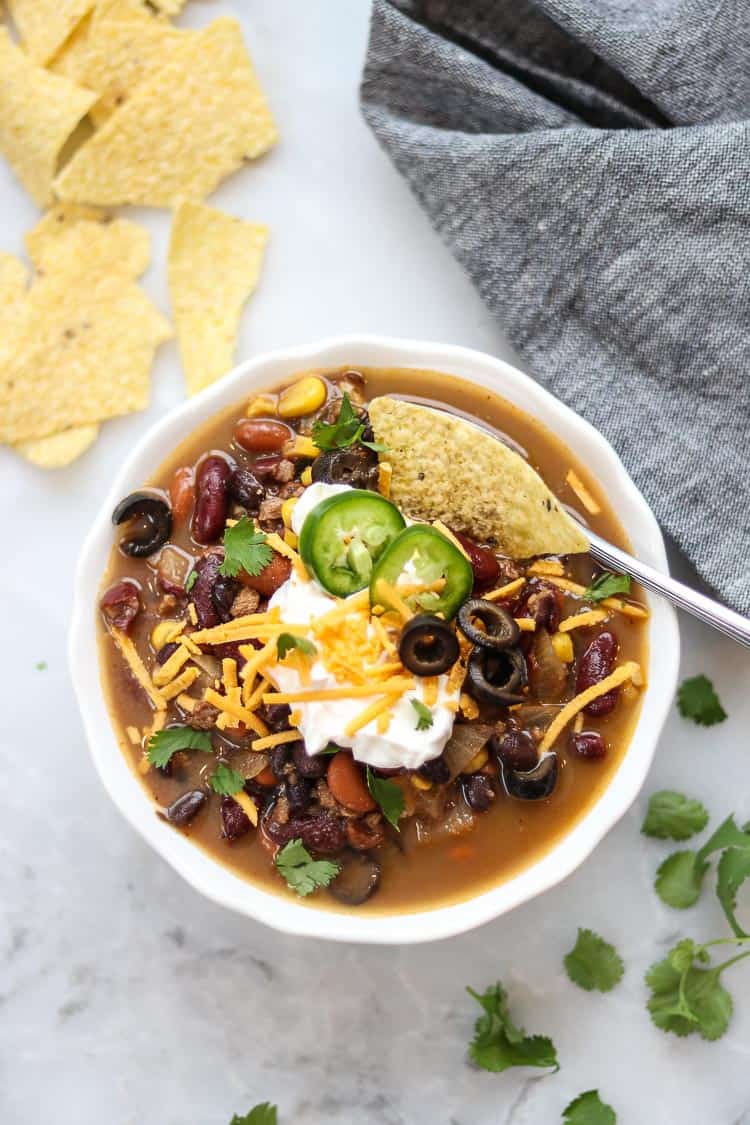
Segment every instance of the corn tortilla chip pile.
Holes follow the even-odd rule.
[[[237,331],[242,307],[257,285],[268,235],[267,227],[237,219],[201,204],[185,202],[178,209],[175,215],[168,257],[168,276],[170,296],[188,393],[196,393],[228,371],[233,363]]]
[[[588,551],[589,543],[581,529],[565,511],[532,467],[524,459],[490,434],[452,414],[384,396],[371,401],[368,414],[377,440],[388,448],[380,457],[392,465],[391,499],[409,515],[417,519],[443,521],[454,530],[467,533],[481,541],[496,541],[502,552],[513,558],[524,559],[547,554],[568,554]]]

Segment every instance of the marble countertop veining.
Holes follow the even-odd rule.
[[[356,947],[287,938],[204,901],[152,854],[115,811],[93,772],[70,687],[65,652],[73,567],[78,547],[116,466],[145,428],[182,394],[175,347],[168,345],[158,360],[152,405],[146,413],[108,423],[94,449],[67,471],[46,476],[0,449],[5,702],[0,710],[3,792],[0,826],[0,1125],[222,1125],[260,1100],[278,1102],[281,1125],[555,1125],[570,1098],[594,1086],[617,1109],[619,1125],[750,1125],[750,969],[738,965],[728,982],[737,1006],[730,1030],[720,1043],[676,1039],[653,1028],[645,1010],[644,970],[682,934],[711,938],[726,929],[712,893],[690,913],[668,911],[651,890],[655,866],[671,848],[638,835],[648,792],[676,786],[708,803],[714,824],[730,810],[749,819],[748,746],[750,656],[691,622],[683,623],[684,672],[707,671],[717,683],[730,719],[707,732],[671,716],[644,794],[586,864],[561,886],[507,916],[465,936],[419,948]],[[283,135],[278,151],[221,187],[214,203],[272,227],[272,242],[263,282],[243,326],[239,356],[328,334],[358,330],[449,340],[513,357],[499,330],[360,121],[355,98],[369,15],[366,0],[236,0],[191,4],[180,22],[197,25],[232,9],[241,17]],[[499,977],[509,987],[513,1013],[529,1030],[553,1036],[561,1059],[559,1075],[514,1070],[499,1076],[473,1070],[465,1059],[476,1010],[464,986],[483,988]],[[561,965],[580,925],[593,927],[616,943],[627,964],[625,980],[610,996],[584,993],[568,982]],[[34,223],[35,211],[3,166],[0,170],[1,249],[22,253],[22,233]],[[164,262],[169,225],[165,213],[141,213],[154,236],[154,263],[145,285],[165,310]]]

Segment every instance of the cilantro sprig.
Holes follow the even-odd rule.
[[[372,797],[380,807],[385,817],[392,826],[399,832],[399,820],[405,808],[405,800],[401,788],[395,783],[379,777],[372,771],[371,767],[367,766],[366,775],[368,788]]]
[[[631,588],[631,580],[629,576],[607,571],[604,571],[587,587],[582,596],[585,600],[595,603],[614,596],[629,593]]]
[[[245,778],[241,773],[221,761],[207,783],[217,795],[226,796],[232,796],[244,788]]]
[[[697,1032],[706,1040],[716,1040],[726,1032],[733,1009],[733,1000],[721,983],[722,974],[732,965],[750,956],[750,949],[744,948],[750,941],[750,937],[720,939],[700,945],[689,939],[683,939],[671,949],[664,959],[652,965],[646,975],[646,983],[651,992],[648,1007],[653,1022],[658,1028],[682,1037]],[[709,948],[727,945],[744,950],[719,964],[711,966]]]
[[[701,674],[683,681],[679,688],[677,696],[677,706],[681,715],[702,726],[712,726],[724,721],[727,717],[712,683],[705,675]]]
[[[571,981],[586,991],[597,990],[601,992],[609,992],[620,982],[624,972],[624,964],[614,946],[590,929],[579,928],[576,942],[573,948],[564,959],[565,969]]]
[[[612,1107],[602,1101],[597,1090],[588,1090],[577,1097],[563,1110],[563,1125],[616,1125],[617,1117]]]
[[[241,1116],[236,1114],[231,1119],[230,1125],[277,1125],[278,1119],[276,1106],[266,1102],[255,1106],[246,1114]]]
[[[284,632],[279,635],[277,639],[277,656],[279,661],[284,660],[288,653],[294,650],[298,650],[308,656],[314,656],[317,652],[317,648],[314,643],[303,637],[292,633]]]
[[[257,577],[271,562],[273,555],[272,548],[268,545],[265,533],[258,529],[249,517],[244,516],[233,526],[227,527],[224,534],[224,543],[225,557],[219,569],[221,576],[236,577],[242,570],[252,577]]]
[[[432,712],[423,702],[415,698],[409,699],[417,715],[416,730],[420,731],[428,729],[432,727],[434,720]]]
[[[641,829],[642,834],[660,839],[686,840],[704,829],[709,819],[708,813],[702,803],[674,791],[662,790],[653,794],[650,798],[647,813]]]
[[[478,1002],[483,1010],[481,1016],[476,1020],[474,1037],[469,1046],[469,1056],[482,1069],[498,1073],[515,1066],[524,1066],[559,1069],[556,1050],[550,1038],[542,1036],[526,1036],[523,1030],[515,1025],[509,1012],[507,995],[501,983],[497,982],[481,995],[468,987],[467,992]]]
[[[678,909],[686,909],[698,902],[711,855],[727,849],[750,850],[750,835],[738,826],[731,814],[716,830],[699,850],[681,850],[673,853],[664,860],[657,870],[655,888],[661,899],[668,905]],[[731,887],[741,867],[736,858],[719,864],[722,879],[718,889],[721,902],[723,893],[731,907]],[[733,920],[727,915],[731,925]]]
[[[196,730],[187,726],[176,726],[161,730],[152,735],[147,746],[147,757],[149,762],[157,768],[165,768],[169,763],[173,755],[179,751],[188,750],[196,750],[206,753],[212,753],[211,738],[209,732]]]
[[[312,439],[316,446],[323,451],[346,448],[359,443],[377,452],[383,452],[387,447],[374,441],[363,441],[362,437],[365,431],[365,426],[359,414],[352,405],[348,394],[344,392],[336,422],[329,423],[320,419],[313,424]]]
[[[289,888],[293,890],[301,897],[305,897],[320,887],[327,887],[340,871],[340,864],[327,860],[315,860],[304,846],[301,839],[295,839],[288,842],[277,854],[274,861],[278,870],[286,881]]]

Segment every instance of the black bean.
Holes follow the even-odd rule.
[[[495,733],[490,740],[490,748],[497,758],[510,768],[521,772],[525,772],[534,768],[538,760],[538,753],[536,744],[531,734],[525,730],[512,729],[499,736]]]
[[[171,642],[162,646],[158,651],[156,655],[156,660],[159,665],[163,665],[169,658],[180,646],[175,642]]]
[[[289,745],[281,745],[271,749],[269,753],[269,764],[276,778],[281,779],[285,773],[285,768],[289,759]]]
[[[495,793],[489,778],[478,773],[462,777],[462,792],[467,803],[472,810],[479,813],[487,811],[495,798]]]
[[[228,489],[230,497],[252,514],[257,514],[260,504],[265,496],[265,490],[257,478],[249,469],[238,467],[232,471],[228,483]]]
[[[303,741],[292,743],[292,759],[298,772],[302,777],[315,779],[321,777],[326,773],[328,758],[323,755],[312,756],[307,754]]]
[[[450,769],[444,758],[440,756],[424,763],[417,771],[419,776],[436,784],[442,784],[447,783],[450,779]]]
[[[224,838],[231,841],[243,836],[251,829],[251,823],[241,806],[230,797],[223,797],[221,803],[221,818]]]
[[[301,778],[298,780],[287,784],[286,792],[289,804],[289,808],[292,815],[297,815],[304,812],[310,803],[312,786],[310,781]]]
[[[288,705],[271,705],[263,704],[257,711],[258,716],[269,728],[272,732],[277,733],[287,729],[289,725],[291,710]]]
[[[235,598],[242,588],[241,584],[234,578],[222,575],[218,575],[211,590],[211,601],[222,623],[230,621],[232,617],[231,608]]]
[[[181,827],[190,823],[207,801],[207,795],[201,790],[193,790],[183,794],[170,804],[166,811],[167,820],[176,825]]]

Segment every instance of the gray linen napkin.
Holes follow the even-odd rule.
[[[741,612],[750,613],[750,475],[747,468],[750,380],[746,373],[750,348],[750,25],[744,0],[376,0],[361,97],[367,120],[536,377],[598,427],[612,441],[661,521],[710,587]]]

